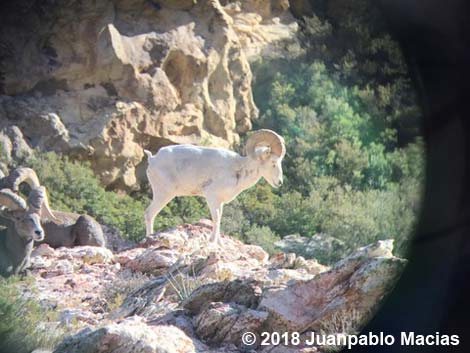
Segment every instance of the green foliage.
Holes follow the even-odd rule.
[[[21,285],[31,286],[31,283],[27,283],[17,277],[11,277],[7,279],[0,278],[0,352],[6,352],[29,353],[37,348],[51,348],[63,338],[65,332],[52,325],[49,325],[48,321],[53,321],[53,312],[42,309],[37,302],[22,292]],[[27,280],[31,282],[31,278]]]
[[[105,190],[101,185],[98,179],[93,173],[88,162],[71,161],[66,157],[51,153],[39,154],[28,160],[27,164],[37,172],[42,184],[46,185],[50,194],[51,205],[55,209],[89,214],[93,216],[101,223],[119,230],[121,235],[132,240],[140,240],[145,236],[144,211],[150,202],[148,196],[142,195],[136,198]],[[175,200],[164,208],[155,221],[155,230],[162,230],[186,222],[192,222],[206,215],[206,210],[199,199],[187,199]]]
[[[245,237],[247,243],[252,244],[258,245],[262,247],[271,255],[279,251],[273,244],[281,238],[273,232],[268,226],[260,226],[254,225],[246,232]]]
[[[368,0],[322,0],[316,3],[314,16],[303,20],[300,36],[306,55],[292,59],[278,59],[267,62],[259,61],[253,67],[255,82],[253,90],[255,101],[260,109],[260,118],[254,122],[254,128],[271,128],[285,137],[288,152],[283,163],[285,179],[283,187],[275,191],[262,184],[244,193],[234,205],[226,207],[239,221],[228,220],[225,224],[243,239],[252,228],[269,227],[273,234],[281,236],[298,233],[303,236],[312,236],[317,233],[324,233],[343,241],[350,250],[380,239],[394,238],[396,251],[403,256],[418,215],[424,175],[424,145],[419,136],[419,120],[420,112],[399,46],[390,36],[376,4]],[[328,263],[337,260],[334,256],[323,260]]]

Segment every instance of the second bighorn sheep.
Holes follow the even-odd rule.
[[[63,247],[61,246],[70,247],[80,245],[84,245],[105,247],[106,244],[101,225],[92,217],[88,215],[82,215],[74,213],[54,210],[53,213],[56,218],[60,221],[60,225],[49,219],[42,219],[42,225],[46,234],[45,238],[42,242],[47,244],[54,248]]]
[[[21,197],[16,194],[10,189],[0,189],[0,224],[7,228],[0,231],[0,275],[4,277],[20,273],[28,267],[33,246],[35,241],[42,241],[44,238],[44,231],[41,225],[41,211],[48,207],[46,192],[43,186],[32,189],[26,201]]]
[[[220,232],[220,225],[224,203],[230,202],[241,192],[256,184],[260,178],[264,177],[271,186],[278,187],[282,184],[283,176],[281,163],[286,152],[284,140],[281,136],[271,130],[263,129],[252,133],[245,146],[246,156],[242,156],[232,151],[219,148],[200,147],[191,145],[177,145],[161,148],[153,157],[150,151],[144,150],[148,158],[147,174],[153,193],[153,200],[145,212],[146,233],[147,237],[153,233],[153,225],[155,217],[175,196],[202,196],[206,199],[214,225],[211,238],[212,242],[221,243]]]
[[[47,207],[43,207],[41,220],[42,226],[45,232],[45,237],[40,243],[46,243],[52,247],[57,248],[63,246],[70,247],[78,245],[105,246],[105,240],[101,226],[93,217],[69,212],[64,212],[55,210],[53,211]],[[32,189],[39,187],[39,181],[37,176],[33,169],[21,167],[12,171],[10,175],[0,180],[0,187],[6,187],[18,193],[20,183],[26,182]]]

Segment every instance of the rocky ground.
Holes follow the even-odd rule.
[[[208,243],[211,226],[209,221],[203,220],[194,225],[184,225],[158,234],[144,243],[114,253],[108,249],[93,247],[60,248],[55,250],[43,244],[33,252],[31,274],[35,280],[35,288],[32,293],[46,307],[52,308],[58,313],[56,325],[66,328],[69,335],[55,348],[54,353],[159,352],[243,352],[253,350],[264,352],[322,352],[321,347],[245,346],[240,338],[248,330],[258,335],[263,331],[300,331],[306,336],[312,331],[334,333],[351,331],[368,318],[399,275],[406,261],[392,255],[393,240],[384,240],[357,250],[331,267],[323,266],[315,260],[307,260],[292,253],[280,253],[270,257],[261,247],[245,244],[228,236],[223,236],[224,247]]]

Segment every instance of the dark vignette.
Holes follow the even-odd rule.
[[[400,331],[412,331],[418,334],[456,334],[460,336],[460,346],[401,346],[396,343],[391,346],[354,347],[351,352],[470,352],[470,322],[468,316],[470,293],[470,147],[469,142],[470,130],[469,115],[470,91],[468,85],[470,81],[470,2],[463,0],[451,0],[444,2],[437,0],[381,0],[382,9],[396,38],[401,43],[413,78],[420,95],[420,102],[424,112],[423,129],[426,145],[426,185],[422,213],[415,238],[410,250],[410,262],[393,292],[388,297],[376,316],[364,329],[363,333],[369,332],[391,334],[399,341]]]

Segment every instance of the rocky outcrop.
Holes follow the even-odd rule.
[[[95,247],[82,247],[53,249],[44,244],[36,248],[32,257],[31,273],[35,280],[36,290],[32,292],[42,305],[58,312],[58,320],[72,334],[57,347],[54,352],[114,352],[240,352],[252,349],[262,352],[316,352],[318,347],[245,347],[241,339],[242,333],[249,331],[257,335],[264,331],[300,331],[308,337],[310,332],[346,333],[357,330],[374,312],[377,306],[398,278],[406,261],[392,255],[393,241],[386,240],[358,249],[329,268],[295,254],[278,253],[270,257],[259,247],[245,244],[228,236],[223,236],[223,247],[207,242],[212,228],[209,221],[204,220],[194,225],[184,225],[161,233],[130,249],[112,253],[107,249]]]
[[[43,2],[25,1],[12,4],[0,14],[3,29],[0,38],[2,65],[0,91],[0,139],[6,147],[9,158],[28,151],[30,147],[67,153],[91,161],[94,169],[105,185],[120,188],[136,187],[138,179],[144,175],[143,148],[155,151],[162,146],[174,143],[191,143],[231,148],[251,127],[251,120],[259,114],[252,97],[251,85],[252,75],[248,59],[265,53],[271,55],[282,49],[285,41],[291,41],[298,27],[289,10],[289,1],[275,0],[222,2],[217,0],[180,1],[128,0],[83,1],[69,0]]]
[[[269,325],[273,330],[283,330],[303,332],[307,330],[319,330],[328,326],[327,322],[332,320],[333,316],[339,312],[348,313],[359,312],[364,321],[391,286],[395,283],[404,266],[407,261],[392,256],[393,240],[381,241],[359,250],[336,264],[328,271],[322,273],[310,280],[294,282],[290,285],[272,288],[264,292],[259,307],[270,312]]]

